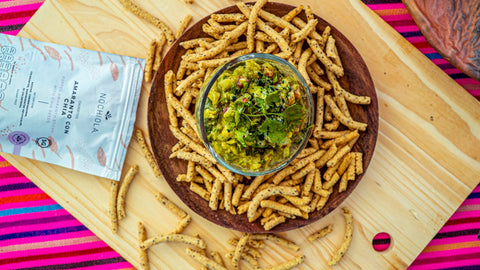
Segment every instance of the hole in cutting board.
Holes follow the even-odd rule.
[[[374,249],[375,250],[379,252],[387,250],[391,245],[391,237],[388,233],[384,232],[383,232],[376,234],[372,240],[372,245]]]

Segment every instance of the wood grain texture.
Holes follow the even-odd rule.
[[[336,269],[404,269],[412,262],[480,180],[480,104],[363,4],[358,0],[321,1],[305,0],[302,4],[310,4],[314,12],[337,28],[352,42],[366,62],[375,84],[379,105],[379,134],[374,156],[362,181],[342,205],[350,208],[354,218],[354,233],[351,247]],[[178,220],[153,197],[159,190],[193,216],[193,223],[186,229],[187,234],[198,233],[205,238],[209,249],[224,252],[232,247],[225,242],[232,236],[239,237],[240,233],[220,227],[202,218],[187,208],[173,192],[163,178],[158,179],[154,177],[136,142],[131,141],[124,166],[139,165],[139,173],[126,198],[127,217],[120,222],[118,235],[110,233],[107,211],[109,182],[104,179],[28,159],[7,155],[3,156],[96,234],[138,268],[136,224],[139,220],[144,221],[148,234],[168,232]],[[46,2],[21,32],[21,36],[52,42],[145,58],[148,42],[159,34],[159,30],[125,11],[116,0],[97,1],[51,0]],[[303,228],[279,234],[300,244],[300,252],[306,255],[306,262],[299,269],[326,269],[328,261],[343,237],[344,225],[342,214],[337,209],[322,219]],[[175,29],[185,14],[192,13],[195,22],[211,12],[233,4],[233,1],[221,0],[217,1],[197,0],[192,6],[176,0],[144,0],[140,4]],[[200,265],[186,256],[184,244],[163,244],[154,247],[149,251],[151,267],[155,269],[197,269]],[[278,262],[293,258],[293,252],[268,244],[260,266],[272,265]],[[136,125],[146,131],[147,101],[151,84],[143,84]],[[383,230],[392,236],[392,248],[378,254],[371,246],[372,237]],[[336,224],[333,232],[325,238],[312,244],[306,239],[307,235],[330,223]],[[282,2],[296,6],[298,1],[286,0]]]
[[[200,37],[207,37],[208,35],[202,32],[202,26],[210,17],[205,17],[189,28],[187,32],[175,42],[167,53],[155,76],[151,89],[148,106],[148,125],[152,149],[161,170],[167,182],[184,203],[200,215],[215,223],[224,227],[246,232],[265,233],[265,229],[261,226],[259,221],[252,223],[248,222],[246,215],[233,215],[224,210],[212,211],[205,200],[190,190],[189,183],[176,181],[177,175],[186,173],[187,162],[179,159],[169,159],[170,149],[179,141],[169,132],[164,132],[169,130],[169,121],[164,88],[164,75],[169,70],[177,71],[180,64],[181,56],[187,51],[178,43]],[[378,103],[372,79],[365,63],[358,52],[343,34],[331,25],[331,35],[335,38],[340,57],[344,62],[345,75],[341,79],[341,84],[346,90],[358,95],[371,97],[372,104],[365,106],[350,104],[350,111],[356,120],[368,124],[367,132],[361,132],[358,142],[352,150],[364,153],[364,171],[366,171],[374,151],[378,130]],[[303,227],[325,216],[335,209],[346,199],[362,179],[364,174],[360,174],[354,182],[350,183],[346,191],[341,193],[335,188],[326,205],[321,210],[312,212],[307,219],[289,219],[284,223],[274,228],[269,232],[280,232]],[[262,9],[281,17],[295,7],[281,3],[267,3]],[[318,16],[317,32],[322,33],[325,27],[329,24]],[[230,6],[215,13],[240,13],[236,6]],[[306,17],[303,12],[300,17],[306,21]],[[323,175],[326,168],[320,173]],[[306,43],[304,48],[309,47]]]

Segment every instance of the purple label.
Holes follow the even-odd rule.
[[[14,148],[13,153],[15,155],[20,155],[21,146],[27,145],[30,139],[30,138],[27,133],[20,131],[14,131],[8,135],[8,138],[11,143],[14,144]]]
[[[29,141],[30,139],[27,133],[20,131],[14,131],[8,135],[8,138],[11,143],[15,145],[22,146],[26,145]]]

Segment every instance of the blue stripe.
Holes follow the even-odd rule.
[[[1,192],[15,190],[23,189],[36,188],[37,186],[32,182],[29,182],[25,183],[9,184],[0,186],[0,190]]]
[[[33,207],[29,207],[21,208],[9,209],[0,211],[0,217],[5,216],[22,214],[38,212],[43,212],[55,210],[64,209],[58,204],[54,204],[52,205],[41,206]]]
[[[449,76],[454,79],[457,79],[470,78],[469,76],[463,73],[458,73],[454,74],[450,74]]]
[[[422,36],[422,33],[419,31],[414,31],[410,32],[402,32],[400,33],[402,36],[406,38],[407,37],[411,37]]]
[[[473,192],[466,198],[469,199],[473,199],[480,198],[480,192]]]
[[[77,226],[67,227],[53,229],[36,231],[25,232],[15,233],[0,235],[0,241],[1,241],[20,238],[32,237],[50,235],[75,232],[88,230],[85,226],[81,225]]]
[[[440,54],[436,53],[429,53],[424,55],[427,56],[430,60],[437,59],[443,59],[443,58]]]

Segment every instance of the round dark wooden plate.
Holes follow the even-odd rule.
[[[428,42],[435,48],[438,53],[453,65],[469,76],[480,81],[480,35],[479,31],[480,21],[480,0],[445,1],[431,0],[402,0],[406,7]]]
[[[188,29],[172,46],[163,60],[154,78],[148,102],[148,130],[155,159],[169,185],[185,204],[198,214],[212,222],[224,227],[245,232],[262,233],[266,232],[259,222],[249,223],[245,214],[239,215],[233,215],[223,210],[213,211],[209,208],[208,203],[190,190],[187,183],[176,181],[176,175],[186,173],[187,161],[169,158],[171,147],[178,142],[171,133],[168,126],[169,122],[164,90],[164,74],[170,69],[176,72],[179,66],[180,60],[185,51],[178,43],[194,38],[206,36],[202,31],[202,24],[208,20],[207,16]],[[373,82],[366,65],[360,55],[351,43],[339,31],[322,19],[318,17],[319,22],[317,28],[321,33],[328,24],[332,29],[331,33],[336,40],[336,44],[344,66],[345,74],[340,83],[348,90],[358,95],[369,95],[373,102],[367,106],[349,104],[352,116],[356,120],[368,123],[367,131],[362,133],[353,151],[360,151],[364,153],[364,171],[366,170],[372,157],[376,143],[378,128],[378,107],[376,94]],[[338,193],[338,183],[324,208],[318,211],[311,212],[308,220],[300,218],[289,220],[269,232],[278,232],[296,229],[316,221],[329,213],[344,201],[354,189],[362,178],[363,174],[354,181],[350,182],[345,192]],[[289,5],[270,2],[263,8],[269,12],[282,16],[295,7]],[[236,6],[230,6],[215,13],[230,13],[239,12]],[[301,17],[306,20],[303,11]]]

